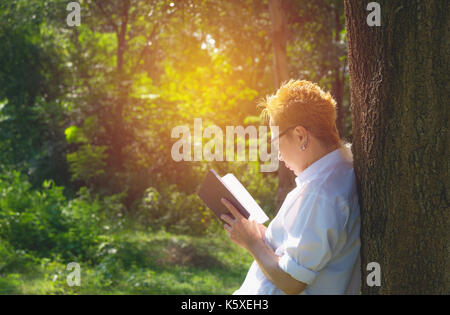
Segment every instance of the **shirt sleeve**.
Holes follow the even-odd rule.
[[[320,270],[324,268],[330,260],[342,233],[344,233],[344,228],[348,212],[329,201],[325,196],[315,193],[306,195],[293,205],[299,211],[291,211],[291,215],[284,218],[288,226],[288,235],[287,239],[284,243],[284,252],[278,263],[280,268],[297,280],[307,284],[312,283],[318,274]]]

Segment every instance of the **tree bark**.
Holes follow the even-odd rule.
[[[286,31],[285,18],[282,5],[283,0],[269,0],[269,11],[271,20],[272,30],[273,59],[275,84],[277,90],[283,82],[289,80],[286,47],[287,40]],[[295,176],[283,163],[279,163],[278,174],[279,184],[277,194],[277,210],[280,208],[286,196],[294,187],[295,182],[294,180]]]
[[[358,184],[361,210],[362,268],[362,294],[449,294],[448,240],[449,204],[448,173],[449,165],[448,118],[449,46],[449,2],[436,0],[418,1],[399,1],[377,0],[381,7],[381,26],[368,27],[366,19],[369,12],[365,9],[370,1],[345,0],[353,132],[353,146],[354,166]],[[381,269],[381,286],[368,287],[366,280],[367,276],[372,271],[365,271],[368,262],[379,262]]]
[[[127,39],[126,39],[130,5],[130,0],[125,1],[120,3],[121,5],[119,9],[121,22],[116,31],[117,41],[117,87],[118,95],[117,102],[114,113],[115,121],[115,127],[113,135],[113,141],[112,145],[114,154],[115,165],[118,171],[123,171],[124,167],[124,163],[123,148],[125,144],[124,137],[125,139],[125,126],[123,116],[123,109],[127,101],[128,95],[128,83],[126,83],[126,77],[124,74],[124,55],[127,49]]]

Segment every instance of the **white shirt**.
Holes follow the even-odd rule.
[[[359,294],[361,282],[360,257],[360,212],[356,187],[356,181],[352,164],[351,150],[344,146],[329,153],[309,166],[295,178],[297,186],[287,196],[278,213],[267,228],[265,235],[265,243],[271,247],[280,258],[278,265],[284,271],[296,279],[308,284],[301,294]],[[241,287],[233,293],[239,295],[252,294],[285,294],[282,290],[269,281],[264,275],[256,261],[254,260]]]

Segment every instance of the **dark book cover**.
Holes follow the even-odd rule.
[[[198,192],[199,197],[203,200],[206,205],[214,212],[219,219],[222,214],[226,214],[231,217],[234,218],[234,217],[229,211],[226,207],[221,201],[221,198],[225,198],[233,204],[240,212],[244,217],[248,219],[250,215],[248,211],[244,208],[233,194],[228,188],[221,178],[214,170],[209,170]],[[221,221],[225,223],[222,219]]]

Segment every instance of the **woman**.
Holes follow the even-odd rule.
[[[341,143],[335,124],[335,102],[329,93],[325,93],[318,85],[307,81],[297,81],[291,80],[283,85],[276,94],[268,97],[262,104],[264,106],[263,115],[270,120],[271,131],[278,125],[280,132],[278,137],[279,145],[279,160],[284,162],[295,174],[296,187],[288,194],[278,213],[266,229],[263,225],[246,219],[225,199],[221,199],[235,218],[225,215],[221,218],[226,222],[224,226],[231,240],[249,251],[255,260],[251,266],[242,286],[235,294],[359,294],[360,286],[360,219],[358,199],[350,149]]]

